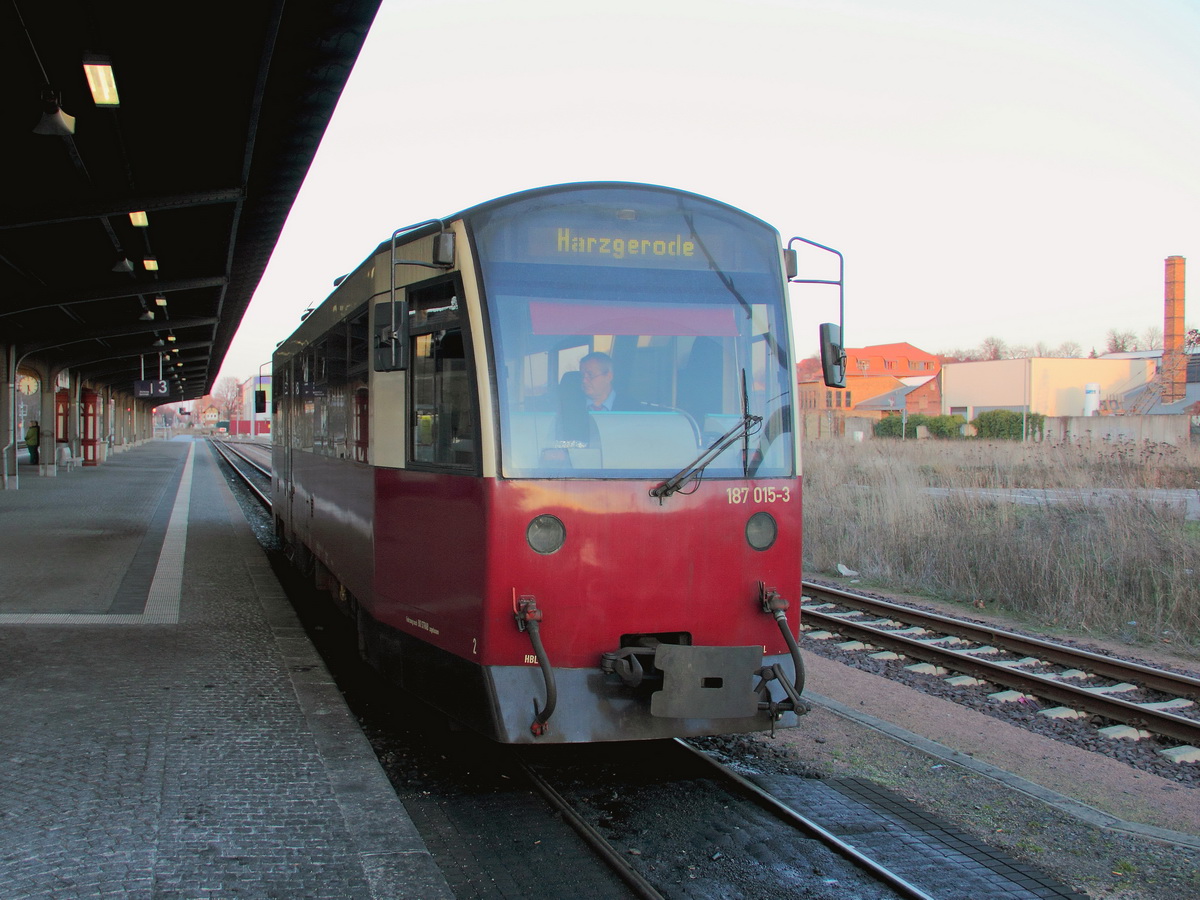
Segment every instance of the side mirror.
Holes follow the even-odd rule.
[[[824,384],[830,387],[845,388],[846,353],[842,343],[841,326],[831,323],[824,323],[819,326],[820,340],[820,352]]]
[[[443,232],[434,236],[432,259],[434,265],[449,268],[453,267],[455,251],[455,236],[453,232]]]

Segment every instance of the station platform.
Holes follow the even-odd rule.
[[[181,439],[150,442],[114,456],[101,465],[41,477],[22,452],[18,488],[0,492],[0,893],[4,898],[328,898],[332,900],[453,896],[288,602],[206,442]]]

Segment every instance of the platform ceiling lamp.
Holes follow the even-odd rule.
[[[43,110],[42,117],[32,131],[36,134],[55,136],[69,136],[75,133],[75,118],[62,111],[60,104],[60,95],[48,85],[42,90],[41,99]]]
[[[40,120],[33,129],[33,133],[54,136],[72,136],[75,131],[75,118],[61,110],[61,95],[51,86],[51,80],[42,61],[21,13],[14,0],[13,8],[21,27],[24,32],[42,77],[43,88],[41,94],[43,113]]]
[[[88,51],[84,54],[83,66],[88,85],[95,103],[99,107],[114,108],[119,107],[120,103],[111,61],[107,55]]]
[[[148,227],[148,216],[146,211],[133,211],[128,214],[132,226],[141,228]]]
[[[113,266],[111,271],[118,273],[126,273],[133,272],[134,268],[132,263],[128,258],[128,257],[122,254],[117,260]]]
[[[157,271],[159,267],[156,257],[152,256],[146,256],[143,260],[143,266],[146,271]]]

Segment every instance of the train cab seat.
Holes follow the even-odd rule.
[[[690,416],[680,410],[662,408],[653,411],[611,412],[593,412],[590,416],[598,434],[600,453],[604,469],[680,468],[695,458],[698,449],[696,431]]]
[[[778,435],[769,441],[761,448],[762,456],[753,473],[766,477],[777,475],[791,471],[792,438],[791,433]]]
[[[686,362],[679,372],[677,405],[691,414],[697,422],[703,422],[706,416],[721,409],[722,399],[723,357],[721,347],[713,338],[699,337],[694,342]]]
[[[558,428],[558,439],[568,441],[589,442],[591,438],[591,428],[585,406],[586,396],[583,391],[582,373],[577,370],[564,372],[560,378],[558,390],[559,411]]]
[[[703,439],[705,446],[710,446],[721,436],[725,434],[737,425],[742,419],[741,415],[731,414],[708,414],[703,417],[702,421]],[[742,441],[735,442],[710,463],[713,468],[734,467],[742,467]]]
[[[510,433],[506,435],[507,448],[506,459],[508,464],[515,469],[535,469],[539,467],[543,448],[552,447],[557,440],[556,427],[556,414],[549,411],[523,411],[510,414]]]

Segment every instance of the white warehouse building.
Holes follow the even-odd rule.
[[[1035,358],[947,363],[941,369],[943,414],[962,414],[969,422],[982,412],[999,409],[1042,414],[1049,417],[1082,416],[1120,409],[1123,397],[1129,392],[1147,384],[1155,374],[1157,359]]]

